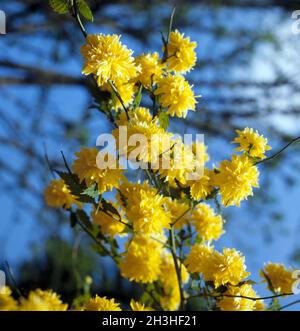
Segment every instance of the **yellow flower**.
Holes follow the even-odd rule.
[[[238,156],[233,154],[231,161],[227,160],[221,161],[219,171],[214,177],[214,184],[220,188],[221,199],[222,203],[225,207],[234,205],[239,206],[241,201],[245,199],[250,195],[253,195],[252,187],[259,187],[258,182],[259,172],[256,166],[254,166],[251,160],[245,155]]]
[[[244,285],[234,287],[230,286],[228,290],[224,293],[224,297],[217,301],[217,306],[223,311],[250,311],[259,310],[263,306],[262,300],[253,300],[245,298],[238,297],[241,296],[252,298],[258,298],[257,294],[253,289],[251,285],[247,284],[242,284]],[[231,296],[237,296],[235,297],[229,297]],[[225,296],[228,295],[228,297]]]
[[[193,272],[202,273],[204,281],[213,281],[216,289],[220,286],[229,284],[234,285],[238,284],[251,274],[246,271],[246,267],[244,263],[245,258],[241,255],[242,254],[234,249],[223,248],[223,254],[213,250],[213,247],[207,247],[207,246],[198,244],[193,246],[190,253],[185,262],[187,265],[188,271]]]
[[[179,33],[179,31],[175,30],[170,33],[169,43],[167,44],[168,56],[167,62],[169,66],[168,69],[180,73],[184,73],[190,71],[194,66],[196,62],[196,54],[194,50],[198,44],[195,42],[191,42],[189,37],[184,38],[184,34]]]
[[[162,306],[165,310],[177,310],[179,306],[180,302],[180,293],[178,284],[178,280],[173,258],[171,254],[165,253],[162,258],[159,281],[160,280],[163,286],[164,294],[160,297],[160,302]],[[183,284],[187,283],[189,279],[189,274],[186,269],[184,265],[181,265],[181,280]]]
[[[292,286],[296,279],[294,278],[293,277],[293,270],[291,269],[287,269],[283,264],[277,263],[273,263],[269,262],[269,263],[265,265],[263,270],[260,271],[260,275],[264,280],[266,282],[270,281],[271,284],[268,284],[269,289],[277,293],[281,294],[285,294],[292,293]]]
[[[87,311],[121,311],[120,304],[116,302],[115,303],[115,299],[108,299],[105,297],[100,297],[97,295],[93,298],[89,299],[89,301],[85,304],[83,309]]]
[[[184,144],[181,139],[175,139],[173,145],[174,147],[162,154],[161,159],[162,164],[168,164],[168,166],[161,166],[158,171],[159,171],[161,177],[173,187],[177,187],[178,183],[182,186],[187,186],[189,179],[189,175],[192,175],[195,169],[196,165],[196,160],[192,150],[191,146]]]
[[[137,81],[141,82],[142,85],[149,89],[153,86],[152,85],[156,83],[159,78],[161,78],[164,65],[162,64],[160,59],[159,58],[159,54],[156,52],[152,54],[149,53],[140,55],[141,56],[136,57],[135,61],[137,65],[141,68],[141,70],[139,74],[135,79]]]
[[[18,304],[16,300],[11,296],[11,291],[9,287],[5,286],[0,288],[0,311],[13,311],[18,309]]]
[[[27,299],[23,298],[21,298],[20,305],[20,309],[18,310],[27,311],[66,311],[68,307],[68,305],[63,303],[60,299],[60,296],[54,292],[50,290],[46,291],[40,290],[42,289],[38,289],[34,291],[30,291],[30,292]]]
[[[120,127],[112,131],[112,133],[116,139],[120,155],[127,157],[129,160],[134,162],[139,161],[146,163],[150,162],[153,164],[157,163],[161,154],[170,148],[171,140],[171,134],[167,132],[158,125],[158,119],[151,116],[149,109],[142,107],[138,107],[133,111],[129,112],[130,120],[128,123],[125,112],[122,112],[117,122],[118,126],[127,126],[127,140],[123,141],[123,144],[120,143]],[[141,143],[129,143],[134,137],[134,135],[140,135],[145,141]],[[132,154],[133,151],[137,153]]]
[[[252,157],[263,159],[266,157],[265,154],[266,151],[271,150],[271,147],[267,145],[268,141],[268,140],[261,135],[256,131],[255,131],[251,128],[246,127],[243,131],[237,130],[236,131],[238,135],[231,143],[235,143],[241,145],[235,149],[238,151],[242,151],[247,153]]]
[[[134,281],[142,283],[151,283],[157,280],[160,272],[161,254],[162,244],[152,238],[148,236],[136,235],[131,241],[127,243],[127,251],[123,253],[123,257],[119,265],[122,276],[129,279],[130,281]]]
[[[211,193],[214,187],[213,184],[214,171],[206,168],[204,170],[203,176],[198,180],[194,180],[189,182],[190,188],[190,193],[193,199],[197,200],[204,199]]]
[[[138,233],[146,234],[150,235],[156,233],[162,233],[164,229],[168,229],[171,221],[170,215],[164,207],[164,197],[157,193],[157,190],[150,186],[146,182],[142,184],[138,183],[131,183],[126,181],[119,187],[119,192],[117,197],[120,204],[122,204],[126,213],[127,219],[132,222],[134,231]]]
[[[218,240],[224,232],[223,227],[223,221],[221,215],[215,215],[214,210],[208,205],[203,203],[198,205],[192,213],[191,221],[199,235],[205,240],[208,241],[214,240]]]
[[[185,261],[185,265],[187,266],[187,270],[191,273],[202,273],[205,280],[209,280],[213,279],[213,274],[215,271],[215,267],[213,263],[211,263],[213,259],[215,251],[213,246],[208,246],[201,244],[197,244],[192,246],[191,250]]]
[[[59,180],[52,180],[48,186],[46,188],[44,192],[44,196],[47,204],[51,207],[57,208],[62,207],[66,208],[64,209],[69,209],[74,204],[75,204],[79,207],[83,206],[82,205],[78,200],[77,202],[77,197],[71,194],[71,193],[64,181],[61,179],[57,179]]]
[[[94,208],[94,209],[91,215],[94,223],[99,225],[102,233],[106,235],[108,235],[114,237],[119,235],[120,236],[124,235],[124,233],[126,220],[122,218],[121,214],[121,210],[117,208],[116,204],[112,203],[112,204],[118,211],[121,217],[121,220],[118,219],[118,215],[116,215],[109,213],[109,211],[103,212],[105,211],[100,210],[100,209],[96,212],[97,208]]]
[[[192,88],[183,76],[177,75],[173,76],[169,75],[158,80],[158,88],[154,92],[154,94],[159,96],[159,101],[163,108],[168,108],[167,113],[173,116],[182,117],[186,117],[188,110],[195,110],[196,100]]]
[[[111,169],[108,167],[104,169],[98,168],[97,164],[97,160],[98,150],[95,148],[85,148],[85,147],[75,154],[78,158],[73,162],[72,169],[78,176],[81,182],[85,181],[86,185],[89,186],[94,183],[97,183],[98,187],[98,190],[100,194],[104,192],[112,190],[114,188],[118,188],[120,180],[124,179],[121,169]],[[112,163],[116,162],[114,158]]]
[[[132,83],[128,82],[120,84],[116,84],[115,87],[122,100],[125,107],[127,107],[134,101],[134,97],[136,89],[135,85]],[[116,110],[123,109],[123,107],[119,99],[108,83],[105,83],[101,88],[102,91],[106,91],[111,93],[111,98],[109,101],[112,108],[112,109]]]
[[[130,306],[133,312],[134,311],[152,311],[154,310],[150,307],[145,306],[145,305],[138,302],[132,299],[130,302]]]
[[[93,34],[95,35],[88,35],[86,39],[86,44],[81,47],[81,53],[85,60],[85,62],[82,73],[86,75],[92,74],[96,75],[99,87],[111,80],[115,85],[124,83],[137,76],[138,70],[134,62],[134,59],[132,55],[133,51],[129,49],[119,41],[121,36],[113,35]]]
[[[197,141],[192,144],[192,150],[197,159],[198,162],[203,166],[208,160],[209,162],[209,155],[207,152],[207,147],[204,143]]]
[[[171,223],[175,223],[174,225],[175,229],[180,229],[185,225],[187,224],[190,218],[190,209],[189,205],[185,202],[182,202],[176,199],[173,199],[169,197],[165,199],[165,204],[167,209],[170,213]]]

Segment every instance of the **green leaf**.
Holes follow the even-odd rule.
[[[77,216],[84,225],[87,228],[91,230],[92,228],[93,230],[93,226],[91,222],[90,223],[90,219],[89,217],[84,210],[78,209],[76,212],[76,214]]]
[[[168,127],[169,123],[169,117],[167,113],[165,112],[161,112],[159,115],[159,120],[161,128],[163,128],[165,131]]]
[[[49,0],[49,4],[54,11],[59,14],[64,14],[68,13],[68,5],[67,0]]]
[[[137,107],[139,107],[142,97],[142,91],[143,87],[144,86],[140,85],[138,92],[133,103],[133,107],[134,111]]]
[[[94,19],[93,16],[92,12],[89,6],[85,0],[77,0],[77,3],[79,11],[82,15],[84,17],[89,21],[93,22]]]
[[[99,195],[99,193],[96,183],[94,183],[83,191],[82,192],[81,194],[84,195],[86,195],[94,199],[96,199]]]
[[[107,200],[102,199],[101,202],[102,206],[104,210],[118,216],[119,219],[121,219],[121,217],[118,211],[111,203],[106,201]]]
[[[72,173],[59,171],[55,170],[55,171],[64,181],[66,185],[71,192],[71,193],[77,197],[80,202],[87,203],[94,203],[94,199],[86,195],[82,194],[87,188],[83,181],[81,184],[77,175]]]
[[[108,255],[105,249],[99,245],[95,244],[97,243],[92,243],[91,246],[94,251],[102,256],[106,256]]]

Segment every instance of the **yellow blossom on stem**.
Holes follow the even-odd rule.
[[[240,202],[245,199],[250,195],[253,195],[253,187],[259,187],[258,182],[259,172],[257,168],[253,163],[251,159],[245,155],[238,156],[233,154],[231,161],[227,160],[222,161],[218,170],[214,177],[214,184],[220,188],[221,199],[222,203],[225,207],[230,206],[240,206]]]
[[[78,157],[73,161],[72,169],[76,175],[77,174],[81,182],[85,181],[86,185],[89,186],[94,183],[96,183],[100,194],[104,192],[112,190],[114,188],[119,188],[119,183],[124,177],[122,174],[122,170],[118,168],[118,164],[116,164],[116,160],[113,158],[111,159],[112,163],[116,165],[116,169],[108,167],[104,169],[99,168],[97,165],[97,156],[99,152],[96,148],[86,148],[84,147],[78,152],[74,154]]]
[[[114,35],[95,34],[91,35],[88,35],[86,39],[86,44],[81,47],[81,53],[85,59],[85,63],[83,68],[82,73],[86,75],[92,74],[96,75],[98,85],[101,86],[109,81],[117,85],[124,83],[137,76],[139,69],[134,62],[134,58],[132,55],[133,51],[128,48],[120,42],[120,36]]]
[[[142,283],[151,283],[157,280],[160,274],[161,252],[162,248],[162,244],[156,240],[148,236],[136,235],[132,240],[127,243],[127,249],[122,258],[119,264],[119,266],[122,276],[129,279],[130,281],[134,281]]]
[[[72,208],[70,207],[75,204],[76,205],[80,208],[82,207],[82,203],[78,201],[76,196],[72,195],[70,191],[67,186],[63,180],[64,179],[59,179],[55,180],[52,180],[49,185],[48,185],[44,191],[44,195],[46,203],[51,207],[57,208],[62,207],[66,209]]]
[[[157,193],[157,190],[150,186],[146,182],[142,184],[138,183],[131,183],[126,181],[119,187],[119,192],[117,197],[120,204],[122,204],[126,214],[127,219],[133,224],[133,228],[135,232],[150,235],[156,233],[162,233],[164,229],[168,229],[170,227],[171,219],[169,213],[164,207],[164,197]]]
[[[151,311],[155,310],[150,307],[145,306],[144,304],[140,303],[139,302],[132,299],[130,302],[130,306],[132,311]]]
[[[137,56],[135,60],[136,64],[140,67],[140,71],[139,75],[134,80],[138,81],[144,86],[149,89],[151,89],[152,85],[156,83],[157,83],[158,79],[162,77],[163,70],[164,64],[162,64],[160,57],[159,59],[159,54],[157,52],[150,54],[152,53],[143,54],[139,56]]]
[[[197,58],[194,50],[198,44],[195,42],[191,42],[189,37],[184,38],[184,34],[182,34],[177,30],[171,32],[169,38],[169,43],[167,44],[168,58],[167,57],[168,70],[172,70],[179,73],[184,73],[190,71],[194,67]]]
[[[94,208],[93,212],[91,214],[92,219],[94,223],[99,225],[102,233],[105,235],[113,236],[112,237],[125,235],[124,231],[126,227],[126,221],[121,215],[121,219],[118,219],[118,215],[116,215],[112,214],[107,211],[105,212],[98,208]],[[116,204],[112,203],[113,206],[118,210],[120,215],[122,214],[121,210],[117,208]]]
[[[254,290],[250,284],[244,284],[240,286],[229,286],[228,290],[222,294],[225,296],[218,300],[217,301],[217,306],[223,311],[250,311],[259,310],[262,308],[263,302],[262,300],[252,300],[243,297],[255,298],[253,299],[258,298],[257,294]]]
[[[24,311],[63,311],[67,310],[68,306],[68,305],[63,303],[61,300],[59,295],[54,292],[50,290],[48,291],[44,291],[40,289],[38,289],[34,291],[30,291],[30,292],[27,299],[23,298],[21,298],[20,302],[20,306],[19,310]]]
[[[186,202],[182,202],[176,199],[173,199],[169,197],[165,199],[165,204],[167,209],[170,213],[171,223],[173,224],[174,222],[174,228],[176,229],[180,229],[188,223],[190,219],[190,207]]]
[[[191,217],[191,221],[200,237],[207,241],[218,240],[223,233],[225,232],[223,228],[223,220],[220,215],[216,215],[213,209],[207,204],[202,203],[198,205],[193,211]]]
[[[18,309],[18,304],[16,300],[12,297],[10,288],[6,286],[2,286],[4,287],[0,287],[0,311],[14,311]]]
[[[214,187],[213,184],[214,171],[209,169],[205,168],[203,174],[201,178],[197,180],[193,180],[189,181],[191,197],[195,200],[205,199],[212,191]]]
[[[268,282],[268,288],[276,293],[285,294],[292,293],[292,287],[296,280],[293,276],[293,269],[288,269],[282,264],[278,263],[274,263],[268,262],[260,272],[260,276],[263,278],[264,282]]]
[[[97,295],[93,298],[89,299],[86,303],[83,308],[83,310],[90,311],[121,311],[120,304],[116,302],[115,303],[115,299],[109,299],[105,297],[100,297]]]
[[[159,97],[160,104],[164,108],[168,108],[167,113],[172,116],[182,117],[185,118],[187,114],[188,110],[195,110],[196,101],[194,93],[191,86],[189,84],[184,78],[183,76],[177,75],[169,75],[158,80],[158,88],[153,93]]]
[[[235,130],[238,135],[232,142],[233,143],[241,145],[235,149],[238,151],[240,151],[248,153],[251,157],[262,159],[266,158],[265,153],[266,151],[271,150],[271,147],[267,145],[268,141],[268,140],[261,135],[256,131],[255,131],[251,128],[246,127],[243,131],[239,130]]]

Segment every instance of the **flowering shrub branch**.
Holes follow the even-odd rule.
[[[273,295],[259,298],[253,287],[256,283],[250,280],[242,253],[233,248],[225,248],[217,252],[212,243],[225,233],[221,207],[238,206],[251,195],[259,185],[259,171],[256,165],[275,158],[300,137],[296,138],[273,156],[266,157],[266,152],[271,149],[266,138],[250,128],[238,131],[233,143],[238,146],[230,160],[224,160],[210,170],[206,164],[209,158],[206,145],[199,141],[189,145],[185,141],[168,130],[171,117],[185,118],[189,111],[196,111],[197,97],[184,75],[194,68],[196,61],[196,43],[173,28],[174,9],[171,16],[167,38],[162,35],[163,53],[161,58],[158,52],[142,54],[134,58],[133,51],[122,44],[120,35],[88,34],[81,20],[81,16],[92,18],[84,1],[58,1],[67,5],[62,7],[51,4],[58,13],[70,13],[77,23],[85,39],[81,51],[84,61],[82,73],[93,78],[96,108],[105,114],[114,126],[112,133],[118,143],[118,154],[116,158],[107,152],[101,153],[95,148],[82,147],[70,167],[62,153],[66,171],[54,170],[60,179],[53,179],[45,190],[45,199],[48,205],[54,208],[63,208],[69,212],[71,227],[79,226],[93,241],[93,249],[103,256],[110,256],[115,262],[123,277],[140,284],[143,294],[138,301],[131,300],[130,310],[185,310],[190,299],[205,298],[209,310],[262,310],[281,309],[277,298],[293,295],[293,270],[278,263],[267,263],[260,272],[261,278]],[[80,304],[69,307],[60,300],[59,296],[51,291],[33,290],[27,298],[22,297],[17,303],[11,296],[10,288],[6,289],[0,300],[6,303],[5,308],[12,310],[121,310],[120,304],[113,299],[97,296],[89,298]],[[144,165],[140,170],[148,180],[129,182],[120,163],[121,158]],[[145,141],[154,144],[156,155],[144,144],[132,146],[129,139],[140,134]],[[128,133],[125,148],[121,147],[121,130],[124,126]],[[115,198],[111,200],[106,199],[106,192],[115,192]],[[192,176],[198,168],[202,169],[202,175],[196,178]],[[106,167],[99,167],[99,155],[107,165]],[[152,104],[152,109],[141,107],[142,103],[146,105]],[[167,149],[164,143],[170,139],[172,143]],[[272,299],[269,306],[262,301]]]

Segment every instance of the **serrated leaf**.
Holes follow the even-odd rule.
[[[165,131],[168,127],[169,123],[169,117],[167,113],[165,112],[161,112],[159,115],[159,119],[160,127],[164,129]]]
[[[94,19],[93,16],[92,12],[89,6],[85,0],[77,0],[77,3],[79,11],[82,15],[84,17],[89,21],[93,22]]]
[[[81,184],[80,181],[77,175],[72,173],[59,171],[55,170],[55,171],[64,181],[66,185],[71,192],[71,193],[77,197],[78,197],[78,201],[85,203],[94,203],[94,199],[90,197],[87,195],[82,194],[87,188],[83,181]]]
[[[68,4],[66,0],[49,0],[49,4],[54,11],[59,14],[64,14],[68,13]]]
[[[99,193],[96,183],[94,183],[83,191],[82,192],[81,194],[84,195],[86,195],[94,199],[98,197],[99,195]]]

